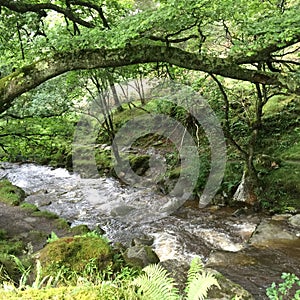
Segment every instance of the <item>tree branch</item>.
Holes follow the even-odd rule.
[[[75,0],[70,0],[69,3],[75,5],[83,6],[86,7],[91,8],[97,11],[103,23],[103,26],[108,29],[110,29],[109,23],[108,22],[105,16],[103,11],[102,6],[101,6],[91,3],[85,1]]]
[[[282,50],[290,46],[297,44],[300,40],[300,34],[294,36],[292,40],[287,41],[281,40],[276,41],[276,42],[253,52],[253,54],[247,56],[245,53],[241,53],[238,57],[235,53],[231,58],[237,63],[240,64],[250,64],[258,62],[263,62],[270,59],[272,54],[275,52]]]
[[[188,35],[190,36],[174,39],[168,39],[167,37],[165,38],[166,37],[150,36],[148,37],[149,39],[155,41],[159,41],[167,43],[178,43],[188,41],[189,39],[196,38],[200,38],[197,35],[193,34],[192,35]]]
[[[7,76],[0,79],[0,114],[11,106],[14,99],[24,93],[36,87],[42,83],[56,76],[72,70],[104,68],[156,62],[164,62],[188,69],[202,71],[211,74],[219,75],[230,78],[256,83],[281,86],[285,87],[291,92],[300,93],[300,86],[295,82],[291,84],[294,79],[288,74],[281,74],[256,70],[247,68],[234,63],[231,59],[222,58],[201,54],[191,53],[178,48],[147,44],[149,45],[129,45],[123,48],[115,49],[89,49],[79,50],[57,54],[49,58],[43,59],[20,69]]]
[[[21,1],[1,0],[0,1],[0,7],[5,7],[12,11],[19,13],[34,12],[39,14],[43,13],[43,16],[46,16],[45,10],[52,10],[62,14],[67,18],[76,23],[88,28],[92,28],[95,27],[92,23],[85,21],[74,14],[70,9],[66,8],[66,9],[54,4],[50,3],[42,3],[34,4],[22,3]]]

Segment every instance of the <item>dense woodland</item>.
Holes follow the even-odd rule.
[[[1,123],[0,143],[2,160],[15,161],[32,161],[72,168],[71,152],[74,129],[87,102],[102,96],[109,91],[120,108],[116,111],[121,114],[122,104],[116,92],[116,86],[125,81],[135,80],[137,86],[142,79],[165,78],[190,86],[206,98],[218,117],[222,125],[228,148],[229,161],[222,187],[223,192],[232,196],[241,181],[239,200],[253,204],[260,201],[270,208],[281,199],[273,199],[278,193],[277,188],[282,189],[279,195],[294,203],[299,192],[298,165],[283,161],[299,160],[299,58],[300,22],[298,1],[149,1],[69,1],[0,1],[1,13],[0,101]],[[118,126],[106,120],[98,125],[106,130],[98,136],[109,136],[103,143],[110,143]],[[172,115],[184,121],[191,132],[199,125],[176,107]],[[152,99],[145,100],[140,90],[141,107]],[[162,113],[172,114],[171,109],[160,107]],[[105,118],[112,113],[107,106]],[[289,178],[285,176],[284,169],[288,170]],[[204,182],[206,175],[199,174]],[[200,146],[199,153],[205,152]]]

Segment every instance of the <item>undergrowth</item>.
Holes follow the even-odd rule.
[[[139,299],[156,300],[170,300],[174,299],[178,300],[183,299],[189,300],[206,299],[208,290],[214,285],[219,287],[217,280],[213,275],[204,269],[201,260],[196,256],[191,263],[184,295],[180,295],[175,282],[169,275],[165,269],[158,265],[150,265],[146,267],[141,271],[124,266],[118,273],[113,273],[109,267],[101,271],[94,266],[92,261],[86,265],[84,271],[80,273],[76,272],[72,273],[72,281],[66,274],[63,266],[54,276],[44,276],[42,266],[39,260],[36,261],[36,269],[34,281],[30,282],[30,275],[31,267],[25,267],[20,259],[15,256],[12,256],[22,274],[18,283],[11,281],[0,267],[0,299],[29,299],[33,300],[42,299],[102,299],[106,300],[122,299],[135,300]],[[74,284],[74,278],[76,278],[76,282]]]

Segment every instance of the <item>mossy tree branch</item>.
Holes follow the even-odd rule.
[[[187,52],[178,48],[156,45],[140,45],[128,46],[117,49],[90,49],[61,53],[41,60],[17,70],[9,75],[0,79],[0,114],[11,106],[14,99],[24,93],[36,87],[42,83],[52,78],[69,71],[75,70],[114,67],[155,62],[165,62],[188,69],[201,71],[243,81],[268,85],[283,86],[295,93],[300,93],[299,85],[296,84],[287,86],[284,82],[290,82],[290,77],[280,74],[269,72],[260,71],[248,68],[235,62],[232,58],[228,59]]]

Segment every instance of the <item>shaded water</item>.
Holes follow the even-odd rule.
[[[0,178],[6,176],[12,183],[23,188],[28,195],[25,201],[35,204],[42,210],[54,212],[69,221],[74,226],[80,224],[86,224],[91,228],[100,227],[105,230],[107,237],[114,242],[121,242],[128,245],[133,238],[148,235],[154,237],[154,248],[161,261],[171,260],[184,261],[189,261],[192,256],[199,255],[207,265],[219,271],[248,290],[258,299],[266,299],[265,290],[273,281],[278,280],[282,272],[293,272],[299,275],[300,263],[300,233],[294,233],[297,237],[291,241],[281,240],[272,243],[266,243],[260,247],[254,247],[249,242],[253,233],[262,220],[268,220],[268,216],[246,214],[239,216],[233,216],[233,210],[228,208],[218,209],[199,209],[191,202],[176,210],[176,200],[156,193],[150,189],[143,189],[123,187],[115,180],[110,178],[84,179],[63,169],[52,169],[48,167],[31,164],[5,164],[0,165]],[[285,222],[286,231],[290,230],[289,225]]]

